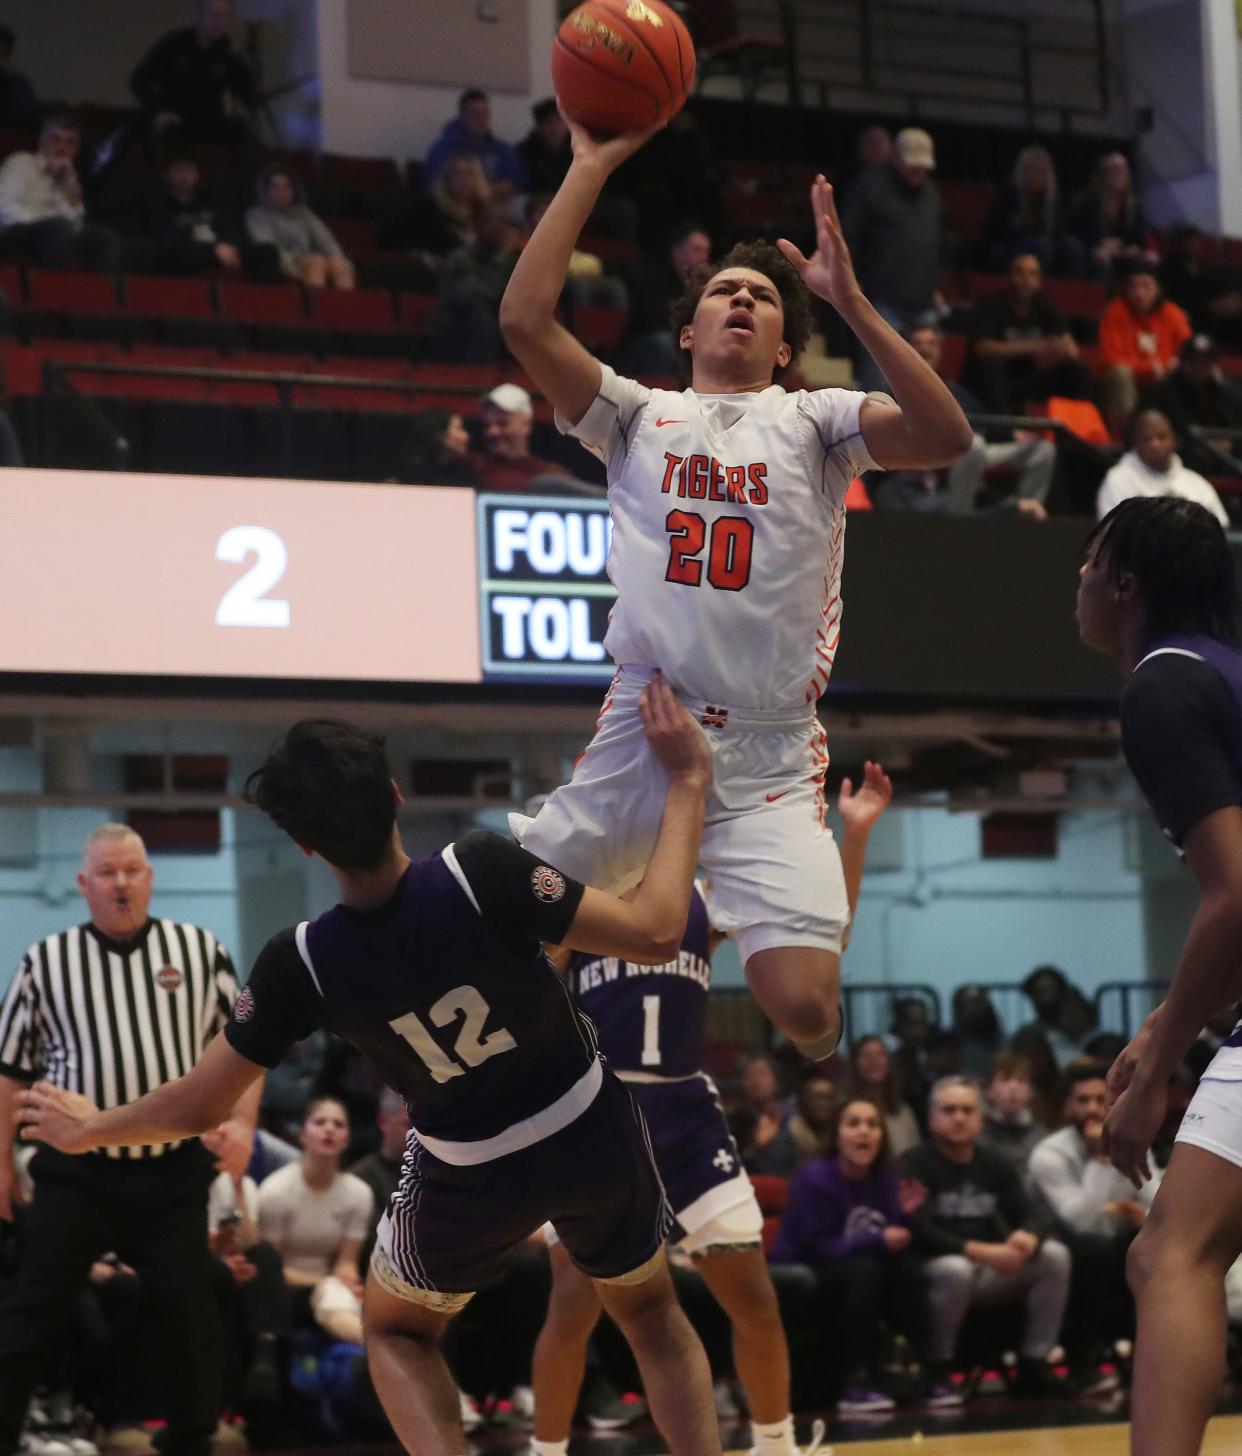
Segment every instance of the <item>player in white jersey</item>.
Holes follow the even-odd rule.
[[[521,844],[587,882],[621,892],[638,881],[659,820],[658,769],[644,748],[635,706],[641,688],[658,665],[709,733],[716,776],[701,853],[711,881],[711,921],[736,939],[753,992],[773,1022],[813,1060],[829,1056],[840,1036],[839,963],[850,916],[839,854],[823,822],[826,739],[814,713],[838,643],[845,490],[858,471],[878,467],[935,468],[969,448],[971,429],[940,379],[863,298],[853,272],[828,183],[820,176],[811,190],[818,249],[809,261],[792,243],[747,245],[692,281],[684,299],[678,340],[692,380],[684,392],[650,390],[600,364],[557,322],[554,312],[575,242],[609,174],[645,141],[647,133],[600,141],[570,122],[575,155],[569,173],[517,263],[501,305],[500,323],[512,351],[557,409],[558,424],[607,461],[614,531],[608,570],[619,592],[605,644],[619,666],[594,738],[579,760],[571,782],[554,793],[534,820],[513,819]],[[808,290],[834,306],[881,366],[896,399],[837,390],[786,392],[776,384],[807,340],[811,321]]]

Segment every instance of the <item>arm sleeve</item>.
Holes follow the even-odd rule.
[[[329,228],[316,213],[308,211],[308,223],[312,245],[315,250],[329,257],[339,257],[344,256],[341,246]]]
[[[322,1024],[321,1003],[298,953],[292,929],[274,936],[259,954],[246,986],[237,999],[224,1032],[231,1047],[248,1060],[270,1069],[282,1061],[294,1045]]]
[[[1139,361],[1133,345],[1132,332],[1126,325],[1128,313],[1122,300],[1115,300],[1104,309],[1099,328],[1099,341],[1098,362],[1101,369],[1120,364],[1134,366]]]
[[[1113,1193],[1113,1180],[1110,1168],[1093,1159],[1088,1161],[1081,1179],[1056,1149],[1039,1145],[1032,1153],[1029,1164],[1029,1171],[1033,1186],[1042,1195],[1060,1221],[1075,1232],[1086,1233],[1094,1229]]]
[[[473,902],[494,936],[517,954],[533,955],[541,942],[559,943],[564,940],[576,914],[586,887],[560,873],[514,843],[493,833],[481,832],[463,838],[444,852],[445,863]]]
[[[1221,808],[1242,805],[1242,788],[1234,764],[1234,749],[1238,742],[1238,711],[1229,690],[1220,674],[1206,663],[1177,654],[1163,654],[1142,665],[1128,680],[1121,697],[1122,744],[1127,762],[1167,836],[1179,847],[1189,831],[1203,818]]]
[[[936,1193],[934,1172],[925,1162],[917,1148],[908,1152],[899,1164],[901,1175],[917,1180],[927,1189],[927,1198],[921,1207],[907,1221],[912,1233],[912,1243],[916,1251],[926,1257],[934,1257],[945,1254],[962,1254],[967,1240],[933,1216],[931,1209]]]
[[[246,230],[253,241],[269,243],[279,246],[273,224],[270,218],[263,209],[255,207],[247,210],[244,217],[244,221]]]
[[[29,953],[23,960],[0,1007],[0,1073],[17,1081],[34,1082],[42,1068],[42,1059],[39,1046],[38,999],[33,979],[31,959]]]
[[[999,1154],[989,1154],[988,1159],[991,1175],[995,1179],[997,1195],[997,1208],[1004,1227],[1000,1235],[1002,1239],[1021,1228],[1042,1235],[1042,1229],[1033,1226],[1038,1222],[1031,1200],[1027,1196],[1018,1172]]]
[[[27,199],[32,158],[25,154],[16,154],[9,157],[0,168],[0,221],[5,225],[21,224],[34,220]]]
[[[863,439],[859,416],[862,405],[869,398],[890,405],[894,402],[885,394],[868,395],[862,392],[835,388],[827,388],[806,393],[803,403],[804,415],[811,427],[807,441],[807,451],[814,469],[820,476],[822,489],[835,505],[840,504],[850,483],[857,475],[880,468],[871,457]]]
[[[131,75],[130,88],[141,106],[147,111],[156,112],[166,109],[165,54],[172,36],[165,36],[156,42],[141,59]]]
[[[651,390],[635,381],[619,375],[607,364],[601,364],[602,377],[599,394],[580,421],[575,426],[558,413],[554,419],[559,432],[577,440],[591,453],[608,465],[625,457],[641,416],[652,395]]]

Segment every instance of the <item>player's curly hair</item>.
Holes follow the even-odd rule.
[[[342,870],[374,869],[386,859],[397,811],[384,739],[340,720],[302,719],[273,745],[264,763],[247,777],[243,795],[300,845],[321,855],[330,864]]]
[[[771,280],[781,299],[784,316],[783,338],[791,350],[790,363],[774,368],[773,379],[778,383],[793,366],[810,338],[813,326],[811,297],[798,272],[775,245],[761,240],[736,244],[719,263],[705,265],[690,272],[682,293],[671,306],[670,321],[679,370],[687,379],[691,376],[692,363],[689,353],[679,347],[682,327],[692,322],[703,292],[712,278],[725,269],[746,268],[762,274]]]
[[[1116,584],[1124,574],[1132,575],[1145,609],[1146,640],[1178,633],[1201,633],[1234,646],[1239,643],[1239,600],[1232,554],[1224,530],[1214,515],[1198,503],[1175,497],[1134,497],[1121,502],[1092,530],[1084,545],[1084,553],[1091,561],[1106,550],[1109,575]]]

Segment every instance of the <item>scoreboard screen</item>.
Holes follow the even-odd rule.
[[[605,502],[570,498],[483,494],[478,497],[479,605],[483,681],[530,680],[594,682],[609,681],[615,669],[602,644],[616,593],[605,572],[613,525]]]

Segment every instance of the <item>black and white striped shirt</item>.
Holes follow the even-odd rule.
[[[229,954],[209,932],[193,925],[153,918],[137,942],[115,943],[89,923],[40,940],[27,952],[0,1009],[0,1074],[25,1082],[43,1079],[63,1089],[83,1094],[102,1108],[114,1108],[188,1072],[229,1018],[239,988]],[[160,1156],[180,1143],[106,1150],[111,1157],[146,1158]]]

